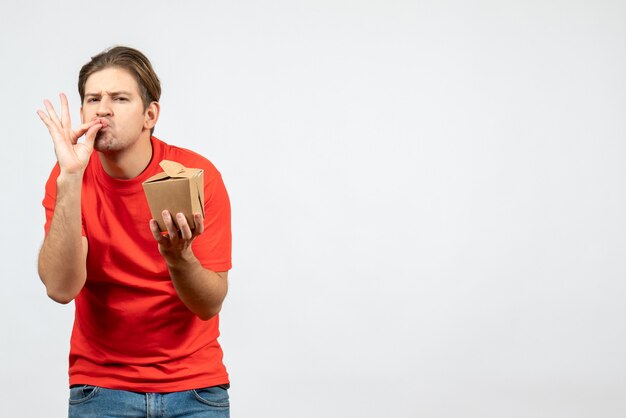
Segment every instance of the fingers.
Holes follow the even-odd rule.
[[[60,93],[59,95],[61,103],[61,117],[58,116],[51,102],[47,99],[43,100],[46,112],[37,109],[37,113],[43,122],[47,125],[49,129],[56,127],[57,129],[62,128],[67,130],[71,129],[71,120],[68,100],[66,95],[64,93]],[[76,131],[72,132],[72,139],[74,143],[92,126],[99,123],[105,127],[108,126],[108,120],[102,118],[98,118],[87,123],[82,124]]]
[[[165,209],[162,213],[163,221],[167,230],[167,232],[171,239],[177,237],[187,241],[191,240],[200,233],[202,229],[198,233],[197,227],[193,232],[184,214],[180,213],[176,213],[176,220],[173,219],[171,213]],[[195,214],[193,219],[197,222],[197,214]],[[178,225],[178,230],[176,226],[176,225]]]
[[[55,150],[59,143],[63,142],[63,129],[50,102],[47,99],[43,102],[47,109],[47,113],[41,110],[37,110],[37,114],[46,126],[50,134],[55,145]]]
[[[178,213],[177,216],[177,221],[180,228],[182,238],[186,240],[191,240],[193,236],[192,232],[188,223],[183,213]]]
[[[160,242],[163,237],[162,236],[157,222],[155,219],[151,219],[149,223],[151,232],[153,236],[157,242]]]
[[[100,126],[98,130],[108,125],[108,121],[101,119],[97,119],[95,120],[81,124],[78,129],[72,132],[72,142],[75,143],[77,142],[79,138],[87,132],[94,126],[99,124]]]
[[[71,128],[71,124],[69,106],[67,98],[65,94],[64,93],[60,93],[61,109],[61,120],[62,126],[66,128],[67,129]]]
[[[47,113],[41,110],[37,110],[37,113],[40,118],[46,126],[48,129],[50,133],[56,132],[59,128]]]
[[[41,110],[37,110],[37,114],[47,127],[50,131],[52,128],[52,123],[50,119],[47,114],[43,111]]]
[[[69,108],[67,98],[64,93],[60,93],[62,118],[59,118],[51,102],[47,99],[44,100],[44,105],[46,112],[37,109],[37,114],[47,127],[51,134],[65,130],[69,131],[71,127]]]
[[[62,124],[51,102],[47,99],[44,100],[44,105],[48,114],[49,119],[56,125],[58,126],[62,126]]]
[[[194,235],[199,235],[203,233],[204,227],[204,221],[203,217],[201,213],[194,213],[194,220],[195,226]]]
[[[103,125],[99,123],[95,123],[97,124],[94,124],[88,128],[85,137],[85,145],[90,149],[88,150],[93,150],[95,139],[98,132],[103,126]],[[75,143],[80,136],[78,136],[73,142]]]
[[[196,223],[196,228],[192,231],[184,213],[177,213],[175,221],[168,210],[164,210],[161,214],[167,233],[165,238],[160,230],[157,222],[153,219],[150,220],[150,227],[152,235],[159,244],[166,245],[171,248],[178,248],[182,250],[187,247],[194,238],[201,233],[203,229],[202,224],[202,216],[199,214],[194,214],[194,220]],[[177,231],[176,224],[179,227]]]
[[[171,239],[178,236],[178,233],[171,216],[170,212],[166,210],[165,209],[162,213],[162,217],[168,233]]]

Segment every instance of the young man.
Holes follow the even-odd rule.
[[[229,417],[228,375],[222,361],[223,354],[218,341],[218,315],[227,292],[228,271],[231,267],[231,240],[229,199],[220,174],[210,162],[196,153],[166,144],[152,135],[160,113],[160,83],[148,59],[139,51],[125,47],[114,47],[92,58],[80,71],[78,87],[82,103],[80,112],[82,124],[74,131],[71,127],[68,100],[62,93],[60,117],[48,100],[44,101],[46,111],[37,111],[52,136],[57,162],[47,183],[43,204],[46,210],[45,239],[39,255],[39,274],[50,298],[60,303],[76,302],[69,360],[69,417]],[[152,220],[141,182],[162,171],[158,163],[164,159],[178,162],[185,166],[204,169],[204,215],[195,212],[192,224],[181,214],[161,213],[168,233],[161,233],[156,220]],[[175,228],[174,215],[180,229]],[[84,143],[77,142],[84,135]]]

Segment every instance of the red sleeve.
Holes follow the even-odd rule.
[[[53,168],[47,181],[45,187],[45,195],[42,204],[44,206],[46,217],[45,225],[44,226],[45,234],[47,235],[50,229],[52,219],[56,202],[57,190],[57,185],[56,181],[60,173],[60,168],[57,162]],[[84,223],[81,227],[83,236],[86,236],[85,227],[84,229]]]
[[[232,238],[231,233],[231,214],[229,197],[221,176],[218,171],[205,179],[204,232],[194,240],[192,247],[195,255],[203,266],[208,269],[218,272],[230,270],[232,266],[231,257]]]

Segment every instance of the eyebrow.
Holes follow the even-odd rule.
[[[125,91],[115,91],[111,92],[105,92],[106,94],[110,96],[123,95],[131,95],[131,92]],[[85,97],[97,96],[101,96],[101,94],[99,93],[85,93]]]

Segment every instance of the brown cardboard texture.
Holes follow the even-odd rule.
[[[162,211],[167,210],[172,214],[172,218],[177,229],[181,229],[176,220],[176,214],[180,212],[184,214],[191,229],[196,228],[192,213],[201,213],[204,217],[204,188],[203,169],[187,168],[181,164],[173,161],[163,160],[159,164],[164,171],[151,177],[142,183],[152,216],[157,221],[161,231],[167,230],[161,215]]]

